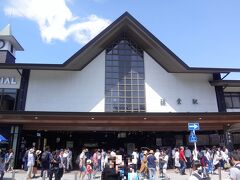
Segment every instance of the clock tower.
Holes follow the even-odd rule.
[[[1,30],[0,31],[0,63],[9,63],[7,64],[15,63],[15,55],[16,51],[23,51],[24,49],[22,47],[12,34],[11,30],[11,26],[9,24]]]

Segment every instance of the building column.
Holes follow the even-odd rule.
[[[223,135],[224,140],[224,144],[227,148],[229,151],[233,151],[234,150],[233,143],[233,137],[232,133],[228,131],[230,127],[230,125],[228,124],[226,125],[224,125],[223,130],[224,130]]]
[[[215,86],[216,98],[217,98],[218,110],[220,112],[226,112],[226,107],[225,103],[224,94],[223,87],[221,86]],[[213,80],[221,80],[221,76],[220,73],[214,73],[213,76]]]
[[[18,143],[20,135],[20,131],[21,127],[17,125],[12,125],[11,128],[11,148],[13,149],[14,153],[14,165],[16,165],[17,160],[19,153]]]

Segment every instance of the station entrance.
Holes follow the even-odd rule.
[[[123,148],[125,152],[130,153],[133,149],[138,148],[139,150],[143,147],[154,148],[152,149],[167,147],[172,148],[183,145],[186,146],[194,146],[188,140],[189,132],[186,131],[182,132],[161,132],[151,131],[153,132],[146,131],[142,132],[136,131],[77,131],[37,131],[23,130],[21,138],[21,147],[28,148],[34,146],[39,149],[43,150],[44,146],[50,146],[51,150],[59,149],[70,148],[75,152],[80,152],[83,147],[90,150],[97,149],[102,149],[109,150]],[[223,132],[219,131],[206,131],[198,133],[199,140],[199,144],[203,146],[214,145],[223,141]]]

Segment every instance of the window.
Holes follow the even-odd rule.
[[[240,109],[240,93],[236,92],[226,92],[224,93],[226,108],[229,109]]]
[[[144,77],[145,79],[144,70],[144,65],[143,50],[139,47],[130,39],[124,34],[116,41],[112,44],[106,49],[105,70],[105,112],[145,112],[145,88]]]
[[[16,110],[17,89],[1,89],[0,87],[0,111],[9,111]]]

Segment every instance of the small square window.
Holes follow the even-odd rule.
[[[113,55],[112,58],[112,60],[119,60],[118,55]]]
[[[133,97],[137,98],[138,96],[138,91],[132,91],[132,97]]]
[[[145,90],[143,85],[139,85],[139,89],[140,91],[144,91]]]
[[[135,60],[135,62],[138,58],[138,56],[131,56],[131,60]]]
[[[112,66],[112,62],[110,61],[106,61],[106,66]]]
[[[113,97],[117,97],[118,95],[118,91],[112,91],[112,95]]]
[[[125,103],[125,98],[119,98],[119,103]]]
[[[111,78],[112,76],[112,74],[110,73],[106,73],[105,76],[107,78]]]
[[[133,103],[138,103],[138,98],[134,98],[132,99]]]
[[[131,91],[126,91],[126,95],[127,97],[131,97]]]
[[[132,99],[130,98],[126,98],[126,103],[131,103],[132,101]]]
[[[119,72],[119,68],[117,67],[112,67],[112,72]]]
[[[138,90],[138,86],[136,85],[132,85],[132,90],[137,91]]]
[[[133,106],[133,110],[138,110],[139,108],[137,104],[134,104]]]
[[[139,79],[139,85],[144,85],[145,81],[144,83],[144,80]]]
[[[112,61],[112,66],[118,66],[119,64],[119,62],[117,61]]]
[[[131,85],[126,85],[126,90],[131,90]]]
[[[127,79],[126,82],[126,84],[131,84],[131,79]]]
[[[137,85],[138,84],[138,80],[137,79],[133,79],[132,82],[133,85]]]
[[[119,104],[119,110],[124,110],[125,112],[125,104]]]
[[[112,72],[112,67],[105,67],[105,69],[106,73],[111,72]]]
[[[139,98],[139,103],[145,103],[145,99],[143,98]]]
[[[131,104],[127,104],[126,107],[127,110],[132,110],[132,105]]]
[[[119,91],[119,95],[120,97],[124,97],[125,96],[125,92],[123,91]]]
[[[145,92],[143,91],[139,91],[139,97],[145,97]]]

